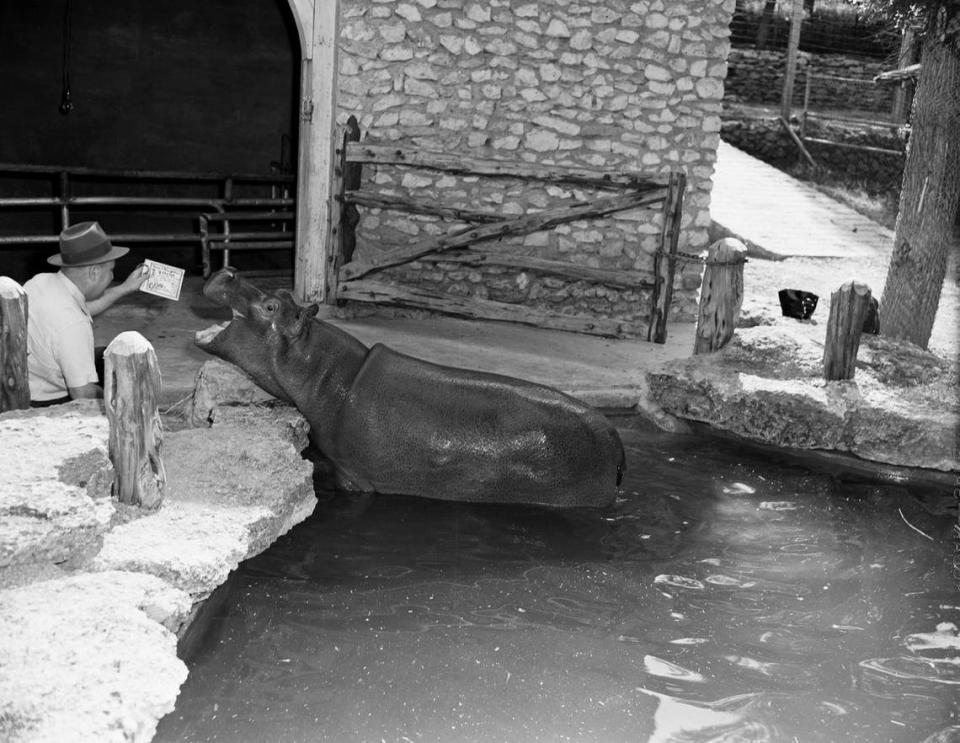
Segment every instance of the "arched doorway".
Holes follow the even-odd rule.
[[[99,219],[110,234],[137,234],[138,256],[175,263],[189,269],[198,268],[197,205],[178,209],[157,205],[142,208],[71,205],[68,218],[55,199],[72,197],[201,199],[218,197],[217,180],[188,177],[172,183],[140,176],[153,173],[270,175],[272,162],[282,160],[282,138],[295,142],[299,125],[300,11],[286,0],[211,0],[205,3],[177,0],[161,3],[139,0],[118,4],[103,0],[39,0],[35,3],[0,3],[0,77],[4,85],[4,102],[0,109],[0,163],[10,167],[0,173],[0,197],[49,203],[29,205],[6,204],[0,215],[0,250],[5,272],[22,281],[47,267],[45,260],[63,224],[89,219]],[[72,88],[72,109],[61,111],[62,88]],[[77,178],[77,172],[93,170],[99,174]],[[60,170],[69,174],[69,188],[59,176]]]

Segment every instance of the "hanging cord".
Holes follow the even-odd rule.
[[[62,70],[62,91],[59,112],[65,116],[70,113],[73,107],[69,79],[69,70],[71,39],[72,33],[71,4],[71,0],[64,0],[63,33]]]

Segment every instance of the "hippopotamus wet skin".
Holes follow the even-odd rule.
[[[234,319],[222,330],[213,329],[196,334],[198,346],[242,368],[266,391],[295,405],[308,420],[315,445],[333,462],[340,485],[346,489],[474,502],[543,504],[553,506],[605,506],[613,501],[624,467],[624,451],[616,430],[599,411],[552,388],[501,375],[442,366],[404,355],[378,343],[370,348],[338,328],[316,319],[317,305],[300,306],[286,290],[268,295],[226,268],[213,275],[204,286],[204,295],[234,309]]]

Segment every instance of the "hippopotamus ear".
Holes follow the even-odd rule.
[[[307,328],[319,311],[319,304],[312,303],[308,305],[299,307],[298,311],[290,327],[288,334],[291,337],[299,337]]]

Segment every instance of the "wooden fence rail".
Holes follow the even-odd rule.
[[[348,300],[418,307],[471,318],[501,320],[607,336],[624,335],[623,320],[581,314],[569,315],[511,303],[471,297],[461,297],[417,287],[406,287],[369,276],[378,271],[416,261],[460,263],[476,267],[496,265],[630,289],[646,289],[652,293],[648,339],[664,343],[676,261],[685,178],[680,172],[665,177],[554,166],[474,157],[386,145],[360,144],[360,129],[352,118],[345,129],[334,191],[341,204],[334,233],[340,236],[327,274],[328,302]],[[659,207],[663,214],[663,225],[651,275],[636,271],[588,267],[556,260],[484,250],[483,243],[527,235],[574,221],[596,219],[622,210]],[[396,196],[360,186],[362,165],[372,165],[422,169],[471,177],[515,179],[616,192],[610,195],[516,216],[439,204],[434,201]],[[359,260],[354,260],[358,207],[375,208],[469,223],[440,236],[432,236]]]
[[[348,141],[346,145],[345,162],[363,164],[398,165],[435,170],[459,175],[519,178],[562,184],[587,186],[615,190],[630,188],[642,189],[657,185],[666,186],[666,179],[629,173],[611,173],[592,169],[554,166],[467,156],[434,151],[399,148],[393,145],[377,145],[363,144],[357,141]]]

